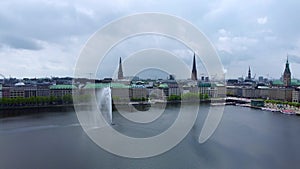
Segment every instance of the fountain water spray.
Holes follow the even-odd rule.
[[[98,90],[96,94],[98,99],[98,103],[99,109],[105,119],[105,121],[109,124],[113,124],[112,119],[112,106],[111,91],[110,87],[106,87],[99,90]]]

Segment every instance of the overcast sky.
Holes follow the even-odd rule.
[[[178,16],[192,23],[207,36],[217,50],[224,67],[227,72],[226,77],[231,78],[246,76],[249,65],[255,77],[262,76],[276,78],[280,77],[284,69],[287,53],[291,64],[292,77],[300,78],[300,14],[300,1],[294,0],[281,1],[277,0],[253,0],[249,1],[231,0],[222,0],[218,1],[210,0],[144,0],[140,1],[126,0],[94,0],[90,1],[76,0],[1,0],[0,5],[0,73],[7,77],[29,77],[72,76],[75,64],[81,49],[92,34],[111,21],[127,15],[144,12],[160,12]],[[177,53],[189,65],[192,61],[192,52]],[[116,58],[109,60],[114,65],[118,63],[118,55]],[[169,42],[162,40],[157,47],[161,47],[163,42]]]

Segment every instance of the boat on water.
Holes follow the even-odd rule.
[[[291,115],[295,115],[296,113],[294,110],[286,109],[279,111],[284,114]]]
[[[261,110],[264,110],[274,112],[280,112],[280,110],[273,108],[266,107],[262,107]]]
[[[236,106],[245,107],[251,107],[251,105],[249,104],[235,104]]]
[[[236,105],[236,103],[234,102],[218,102],[214,103],[210,103],[211,106],[219,106],[232,105]]]

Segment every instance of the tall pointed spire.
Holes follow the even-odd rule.
[[[120,56],[119,62],[119,66],[118,75],[118,79],[123,79],[124,78],[123,74],[122,65],[122,61]]]
[[[287,87],[291,86],[291,72],[289,67],[288,56],[287,54],[287,57],[286,64],[283,76],[283,80],[285,87]]]
[[[286,63],[285,72],[290,73],[291,73],[290,70],[289,66],[288,55],[287,58]]]
[[[247,78],[250,80],[251,78],[251,70],[249,65],[248,76]]]
[[[192,71],[191,78],[193,80],[197,80],[197,74],[196,63],[195,54],[194,52],[193,63]]]

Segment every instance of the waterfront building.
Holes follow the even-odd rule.
[[[215,97],[220,98],[225,98],[226,96],[226,86],[225,85],[220,83],[216,83],[215,86],[216,90]]]
[[[184,93],[199,93],[199,87],[197,86],[183,86]]]
[[[20,97],[21,98],[25,98],[41,96],[47,97],[50,96],[50,92],[49,85],[26,85],[22,86],[10,86],[2,87],[2,96],[6,98],[16,98]],[[68,93],[70,93],[69,91]]]
[[[102,88],[109,87],[111,88],[113,102],[127,102],[131,100],[132,99],[140,99],[144,98],[145,99],[149,97],[149,90],[145,87],[142,85],[138,85],[134,84],[132,85],[128,85],[121,83],[90,83],[86,85],[85,85],[83,89],[86,92],[93,92],[93,89],[97,90]]]
[[[130,94],[129,85],[128,87],[116,88],[112,88],[111,92],[113,101],[114,103],[121,102],[129,102],[131,97],[130,95],[132,94]]]
[[[215,82],[209,82],[201,83],[201,81],[198,85],[199,89],[199,93],[202,94],[206,94],[211,98],[222,98],[226,97],[226,86],[224,84]]]
[[[10,87],[4,86],[2,86],[2,97],[5,98],[10,98]]]
[[[130,98],[133,99],[140,99],[144,98],[144,99],[148,98],[148,90],[145,88],[130,88]]]
[[[269,92],[269,99],[274,100],[288,101],[291,102],[292,100],[292,93],[293,89],[289,88],[271,88]]]
[[[216,97],[217,92],[215,87],[210,83],[206,83],[206,82],[204,83],[200,82],[199,84],[198,82],[198,86],[199,90],[198,88],[200,94],[206,94],[210,97],[212,98]]]
[[[18,86],[4,87],[3,90],[3,97],[8,98],[23,98],[36,97],[36,94],[37,88],[34,86],[16,85]]]
[[[238,97],[249,98],[253,98],[251,99],[258,98],[275,100],[288,101],[292,101],[293,88],[268,88],[262,87],[264,88],[255,88],[247,87],[249,88],[238,86],[227,86],[227,95]]]
[[[4,85],[2,86],[1,93],[1,97],[8,98],[18,98],[43,97],[48,97],[52,95],[55,96],[63,96],[67,94],[72,94],[72,89],[62,88],[60,87],[65,86],[70,86],[77,87],[70,84],[67,84],[72,82],[72,78],[67,77],[61,78],[54,77],[52,78],[38,78],[40,79],[35,78],[31,79],[27,78],[24,78],[21,80],[13,78],[8,79]],[[53,85],[53,84],[57,84],[58,85]]]
[[[300,86],[300,81],[297,79],[291,79],[291,86],[296,87]]]
[[[27,98],[32,97],[36,97],[37,95],[37,87],[35,86],[25,86],[24,89],[24,97]]]
[[[283,82],[285,87],[290,87],[291,85],[291,72],[289,66],[288,57],[286,63],[286,64],[283,76]]]
[[[168,96],[175,95],[180,96],[182,94],[182,90],[179,86],[177,82],[177,81],[169,79],[170,80],[163,80],[161,85],[160,86],[161,89],[163,89],[167,97]]]
[[[50,96],[61,97],[65,96],[66,95],[72,95],[72,90],[78,88],[74,85],[51,85],[50,88]]]
[[[168,84],[164,83],[160,83],[162,84],[159,84],[158,89],[162,90],[164,94],[165,97],[168,97],[169,95],[169,88]]]
[[[169,96],[174,95],[180,96],[182,92],[182,90],[180,88],[176,87],[172,88],[171,86],[168,90],[168,94]]]
[[[153,89],[148,89],[149,94],[149,98],[155,100],[165,100],[166,98],[166,97],[163,90],[156,88],[151,88]]]
[[[300,100],[300,95],[299,88],[295,88],[295,90],[293,90],[292,95],[292,102],[299,102]]]
[[[37,85],[36,96],[37,96],[40,97],[38,96],[46,97],[50,96],[50,90],[49,86],[51,86],[47,84],[45,85]]]
[[[274,87],[284,87],[284,82],[280,80],[274,80],[272,81],[271,82],[271,86]]]
[[[19,97],[24,98],[25,95],[24,90],[22,87],[12,87],[7,90],[8,92],[8,93],[7,97],[10,98],[17,98]]]

